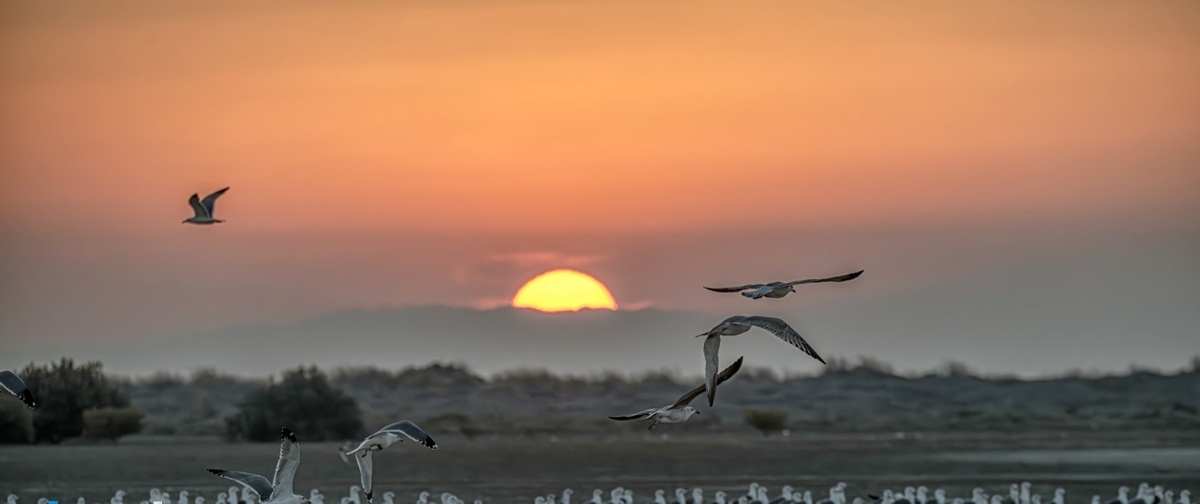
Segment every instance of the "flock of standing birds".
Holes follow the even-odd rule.
[[[722,336],[741,335],[756,327],[771,333],[824,364],[816,350],[788,323],[776,317],[734,315],[696,337],[704,337],[705,382],[690,390],[670,405],[608,418],[621,421],[649,421],[648,430],[654,431],[657,425],[684,422],[700,412],[689,404],[701,394],[705,394],[710,408],[714,404],[717,387],[735,375],[742,368],[742,357],[718,373],[718,352]],[[324,497],[315,489],[307,496],[295,494],[294,477],[299,464],[299,444],[295,433],[285,427],[281,431],[280,451],[272,480],[251,472],[208,468],[211,473],[243,485],[243,498],[238,500],[235,486],[217,499],[217,504],[247,504],[255,500],[263,504],[324,503]],[[372,453],[408,439],[429,449],[438,450],[438,444],[416,424],[403,420],[381,428],[354,446],[346,444],[339,452],[345,462],[354,457],[359,469],[362,487],[352,487],[349,497],[342,498],[341,504],[361,504],[360,490],[368,504],[374,504]],[[862,275],[861,271],[830,277],[725,287],[703,287],[711,291],[723,293],[737,292],[750,299],[781,298],[794,292],[796,285],[850,281]],[[814,504],[811,492],[797,492],[785,485],[780,496],[769,499],[766,488],[753,482],[747,494],[730,500],[724,492],[716,492],[716,501],[708,504]],[[885,491],[882,496],[868,495],[870,501],[885,504],[947,504],[945,492],[938,488],[930,499],[926,487],[908,488],[901,492]],[[1177,502],[1169,492],[1143,484],[1136,498],[1128,499],[1128,488],[1121,487],[1117,499],[1107,504],[1190,504],[1188,491],[1183,489]],[[1008,499],[998,495],[989,498],[977,488],[970,499],[955,498],[951,504],[1041,504],[1041,497],[1029,494],[1029,483],[1012,486]],[[216,200],[227,191],[228,186],[202,198],[193,193],[188,202],[195,214],[182,223],[209,225],[224,222],[213,216]],[[38,406],[35,397],[16,373],[0,370],[0,388],[17,397],[30,408]],[[588,504],[634,504],[632,490],[617,488],[606,503],[603,492],[597,488]],[[829,489],[829,498],[818,500],[817,504],[846,504],[844,482]],[[676,489],[677,504],[704,504],[702,491],[696,488],[689,500],[684,489]],[[172,504],[162,493],[154,489],[149,502]],[[442,504],[462,504],[462,500],[448,493],[442,493]],[[556,504],[554,494],[536,497],[534,504]],[[653,504],[669,504],[662,490],[657,490]],[[1064,491],[1057,489],[1052,504],[1063,504]],[[562,492],[561,504],[570,504],[571,488]],[[109,504],[122,504],[124,491],[119,491]],[[385,504],[393,504],[394,493],[388,491],[384,496]],[[427,504],[428,492],[422,492],[416,504]],[[9,495],[7,504],[16,504],[16,495]],[[852,504],[864,504],[862,497],[855,497]],[[180,504],[186,504],[186,492],[181,492]],[[1100,504],[1100,496],[1093,496],[1091,504]],[[194,504],[203,504],[203,497],[197,497]]]

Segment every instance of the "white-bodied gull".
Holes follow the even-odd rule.
[[[297,439],[294,433],[287,428],[282,428],[281,435],[280,453],[272,482],[268,481],[264,476],[251,473],[218,469],[207,469],[213,474],[239,483],[258,495],[260,502],[264,504],[296,504],[308,502],[307,498],[293,493],[293,480],[299,464],[299,448]]]
[[[434,450],[438,449],[437,443],[419,427],[410,421],[403,420],[384,427],[375,433],[365,438],[359,446],[344,454],[355,457],[359,467],[362,484],[368,503],[372,503],[373,492],[372,485],[372,463],[371,452],[382,450],[397,442],[402,442],[404,436],[424,446]]]
[[[815,278],[786,282],[777,281],[763,284],[748,284],[731,287],[703,287],[708,290],[723,293],[740,292],[746,298],[757,299],[765,297],[772,298],[781,298],[795,291],[795,286],[800,284],[834,282],[845,282],[859,277],[865,271],[861,270],[853,273],[823,278]]]
[[[213,218],[215,200],[227,191],[230,187],[226,187],[206,196],[202,201],[196,192],[190,197],[188,202],[194,211],[194,216],[183,221],[183,223],[188,223],[206,225],[224,222],[225,221]]]
[[[786,342],[798,348],[824,364],[825,362],[811,346],[789,325],[784,321],[778,318],[763,316],[752,316],[736,315],[727,318],[709,331],[695,337],[706,337],[703,350],[705,361],[705,368],[708,402],[711,407],[715,398],[717,368],[718,370],[718,352],[721,336],[729,336],[743,334],[755,326],[770,332]]]
[[[4,370],[0,372],[0,387],[4,391],[17,397],[27,406],[32,409],[37,406],[36,398],[28,388],[20,377],[11,371]]]
[[[654,431],[658,423],[681,423],[700,413],[688,404],[698,396],[706,391],[707,385],[703,384],[687,392],[671,405],[658,408],[650,408],[633,414],[620,416],[609,416],[612,420],[631,421],[652,420],[646,430]],[[727,380],[739,371],[743,361],[741,357],[732,364],[720,372],[715,381],[714,387]]]

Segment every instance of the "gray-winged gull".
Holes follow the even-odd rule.
[[[404,436],[424,446],[434,450],[438,449],[437,443],[419,427],[410,421],[403,420],[384,427],[375,433],[365,438],[357,448],[349,451],[345,455],[355,457],[359,467],[362,484],[368,503],[372,503],[372,463],[371,452],[382,450],[397,442],[402,442]]]
[[[307,498],[293,493],[293,480],[299,464],[299,448],[297,439],[294,433],[285,427],[281,431],[280,453],[272,482],[260,475],[246,472],[217,469],[207,469],[213,474],[239,483],[255,493],[263,504],[295,504],[309,502]]]
[[[733,287],[703,287],[707,290],[724,293],[739,292],[747,298],[756,299],[765,297],[772,298],[781,298],[795,291],[795,285],[812,283],[841,282],[852,280],[859,277],[864,271],[860,270],[856,272],[831,277],[819,278],[813,278],[788,282],[777,281],[768,283],[747,284]]]
[[[633,414],[620,416],[609,416],[612,420],[631,421],[652,420],[646,430],[654,431],[658,423],[681,423],[700,413],[688,404],[707,389],[708,385],[702,384],[686,393],[671,405],[658,408],[650,408]],[[727,380],[739,371],[744,358],[740,358],[719,373],[714,383],[713,387]]]
[[[706,367],[707,399],[711,407],[715,398],[717,368],[718,370],[718,352],[721,336],[730,336],[742,334],[754,327],[760,328],[770,332],[786,342],[798,348],[824,364],[826,363],[811,346],[789,325],[784,321],[776,317],[735,315],[727,318],[707,332],[695,337],[706,337],[703,349]]]
[[[32,409],[36,407],[37,403],[36,399],[32,392],[27,388],[23,380],[18,375],[8,370],[4,370],[0,372],[0,386],[4,391],[17,397],[27,406]]]
[[[194,211],[194,216],[183,221],[183,223],[188,223],[206,225],[224,222],[225,221],[213,218],[215,200],[230,188],[226,187],[206,196],[202,201],[195,192],[190,198],[188,202]]]

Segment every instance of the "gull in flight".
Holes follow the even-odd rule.
[[[364,439],[358,447],[345,453],[346,456],[354,456],[358,464],[363,489],[367,498],[368,503],[372,503],[373,490],[372,485],[372,475],[373,471],[371,453],[373,451],[380,451],[397,442],[403,442],[402,436],[436,451],[438,447],[436,442],[418,426],[406,419],[387,426]]]
[[[345,454],[356,446],[352,441],[347,440],[342,443],[338,450],[338,454],[342,461],[346,463],[350,463],[350,458]]]
[[[4,391],[17,397],[26,405],[31,409],[36,407],[37,403],[36,399],[33,394],[26,386],[22,379],[10,370],[4,370],[0,372],[0,387]]]
[[[789,325],[784,321],[778,318],[763,316],[752,316],[736,315],[727,318],[707,332],[695,337],[706,337],[703,348],[706,370],[707,399],[711,407],[715,398],[718,363],[718,351],[720,344],[720,337],[738,335],[746,332],[755,327],[761,328],[775,335],[786,342],[798,348],[824,364],[826,363],[811,346]]]
[[[285,427],[281,432],[280,453],[273,479],[269,481],[261,475],[238,471],[231,471],[219,469],[207,469],[213,474],[239,483],[258,495],[261,504],[298,504],[308,502],[308,498],[293,493],[293,480],[299,464],[299,448],[297,439],[294,433]]]
[[[686,393],[671,405],[658,408],[650,408],[633,414],[621,416],[609,416],[612,420],[629,421],[653,420],[646,430],[654,431],[658,423],[681,423],[700,413],[688,404],[706,390],[706,385],[702,384]],[[715,384],[719,385],[730,378],[739,371],[743,361],[741,357],[732,364],[723,370],[716,378]]]
[[[847,274],[823,278],[815,278],[786,282],[772,282],[764,284],[749,284],[732,287],[703,287],[711,291],[725,293],[734,292],[740,292],[744,297],[755,299],[766,297],[771,298],[781,298],[795,291],[795,286],[800,284],[834,282],[845,282],[859,277],[865,271],[859,271]]]
[[[194,212],[194,216],[183,221],[183,223],[201,224],[205,225],[225,222],[222,220],[214,219],[213,215],[215,200],[228,190],[229,186],[206,196],[202,201],[195,192],[190,198],[188,202]]]

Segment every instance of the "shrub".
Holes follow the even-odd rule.
[[[280,427],[288,427],[308,441],[342,440],[360,437],[363,429],[359,408],[355,400],[342,391],[331,386],[324,373],[314,366],[307,368],[301,367],[284,373],[282,379],[277,383],[271,380],[264,386],[247,393],[238,405],[239,411],[226,419],[226,438],[231,440],[270,441],[277,440]]]
[[[744,410],[743,416],[744,422],[749,426],[761,432],[764,436],[768,436],[773,433],[782,431],[787,425],[788,413],[784,410],[776,408],[757,408]]]
[[[33,412],[20,401],[15,400],[11,397],[0,397],[0,444],[9,444],[30,443],[34,441]]]
[[[40,400],[33,422],[36,442],[47,442],[57,444],[66,438],[82,435],[84,428],[84,411],[94,408],[128,407],[130,402],[103,373],[102,364],[98,362],[90,362],[77,366],[73,359],[63,358],[57,363],[45,366],[30,365],[20,372],[28,387],[36,392]]]
[[[145,416],[144,412],[131,408],[95,408],[85,411],[83,415],[84,427],[83,433],[85,438],[95,440],[108,440],[116,443],[120,437],[141,432],[142,428],[142,420]]]

